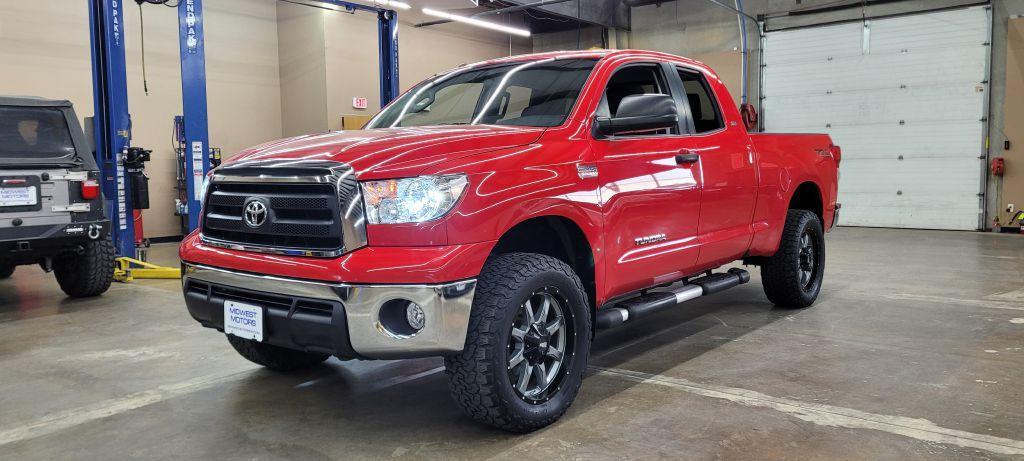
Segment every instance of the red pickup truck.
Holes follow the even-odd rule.
[[[841,153],[827,135],[752,133],[719,77],[707,66],[686,58],[646,51],[586,51],[524,55],[462,66],[419,83],[376,115],[362,131],[319,133],[271,142],[241,152],[207,177],[202,226],[182,242],[183,288],[188,311],[202,325],[226,332],[230,344],[246,359],[275,370],[293,370],[318,364],[329,357],[379,359],[443,356],[453,397],[474,419],[511,431],[525,432],[549,425],[563,414],[579,392],[594,332],[747,282],[750,274],[739,268],[715,270],[735,260],[760,267],[765,293],[775,305],[797,308],[812,305],[820,291],[824,266],[824,235],[836,220],[837,169]]]

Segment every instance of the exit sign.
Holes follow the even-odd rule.
[[[366,109],[368,106],[368,102],[367,98],[363,97],[353,97],[352,104],[353,108],[360,109]]]

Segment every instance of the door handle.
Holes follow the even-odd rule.
[[[690,153],[680,153],[675,156],[676,163],[680,165],[697,163],[700,159],[700,156],[698,154]]]

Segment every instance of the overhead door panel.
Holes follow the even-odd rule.
[[[839,198],[844,205],[840,225],[950,229],[977,229],[981,224],[982,161],[986,106],[989,14],[984,6],[915,15],[853,23],[771,32],[764,38],[763,113],[766,130],[777,132],[827,132],[843,149]]]

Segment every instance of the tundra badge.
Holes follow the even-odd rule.
[[[646,245],[657,242],[666,240],[666,234],[661,233],[652,235],[640,237],[634,239],[635,245],[638,246]]]

